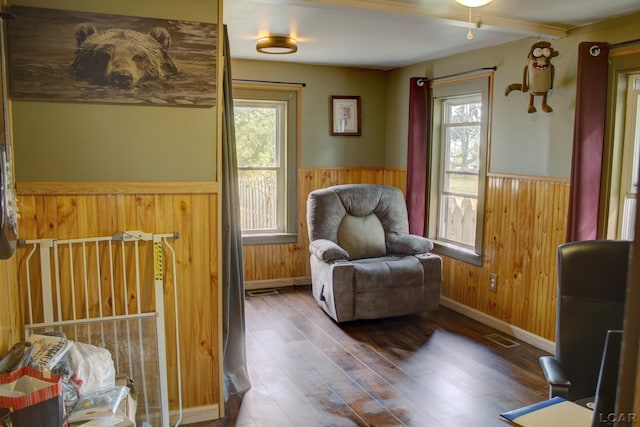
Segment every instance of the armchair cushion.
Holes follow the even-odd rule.
[[[330,240],[326,239],[320,239],[310,242],[309,249],[311,254],[321,260],[326,262],[333,261],[339,259],[348,259],[349,255],[344,249],[334,242]]]
[[[387,236],[387,245],[388,253],[402,254],[407,255],[415,255],[430,252],[434,246],[432,241],[427,238],[421,236],[408,234],[389,233]]]
[[[348,252],[350,259],[356,259],[378,257],[386,255],[384,228],[375,214],[370,214],[366,216],[361,216],[345,215],[338,229],[338,244]]]

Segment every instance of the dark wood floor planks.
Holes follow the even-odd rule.
[[[503,427],[508,425],[498,419],[499,412],[543,400],[547,397],[548,390],[537,360],[544,352],[525,343],[507,350],[484,337],[497,331],[442,307],[435,313],[369,321],[360,321],[337,325],[317,306],[308,286],[281,289],[278,294],[249,297],[245,299],[247,356],[252,387],[244,396],[236,396],[227,403],[225,420],[192,424],[191,427],[239,426],[309,427],[344,426]]]

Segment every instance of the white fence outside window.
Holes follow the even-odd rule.
[[[239,194],[241,213],[241,230],[275,230],[277,226],[276,201],[276,185],[273,180],[257,179],[243,179],[242,172],[239,175]]]

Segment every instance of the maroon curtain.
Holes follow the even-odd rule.
[[[567,231],[567,241],[593,240],[597,238],[598,217],[604,141],[606,99],[607,93],[608,55],[609,49],[607,43],[583,42],[579,44],[574,134]]]
[[[409,221],[409,229],[410,233],[424,236],[426,214],[428,210],[428,200],[427,193],[428,189],[429,149],[429,118],[428,114],[429,86],[426,78],[410,78],[409,104],[408,145],[407,174],[407,205]]]

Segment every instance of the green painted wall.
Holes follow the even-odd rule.
[[[385,84],[386,80],[385,73],[380,71],[338,67],[306,65],[267,61],[232,60],[231,70],[233,79],[246,79],[293,82],[307,84],[302,89],[301,149],[300,160],[302,167],[321,166],[348,167],[360,166],[369,167],[385,167],[385,130],[387,109]],[[330,99],[331,95],[361,96],[362,129],[361,136],[330,136]]]
[[[211,181],[216,180],[216,108],[123,105],[30,101],[14,100],[12,106],[16,177],[18,181]],[[14,5],[74,10],[88,12],[214,23],[218,21],[218,0],[183,0],[178,2],[171,0],[112,0],[108,1],[88,0],[22,0],[10,2]]]
[[[490,172],[567,178],[570,174],[577,73],[577,48],[581,41],[607,42],[612,44],[640,38],[640,14],[636,13],[601,23],[576,29],[565,38],[551,41],[553,47],[561,53],[551,61],[555,67],[554,89],[550,93],[548,102],[555,110],[551,113],[542,113],[539,107],[540,98],[536,98],[537,113],[527,114],[529,95],[513,91],[508,97],[503,93],[507,84],[520,82],[530,46],[538,40],[533,38],[414,65],[389,72],[387,84],[388,90],[387,98],[390,108],[387,112],[386,163],[387,167],[406,167],[407,116],[408,112],[408,79],[414,76],[436,77],[483,67],[497,66],[494,83],[493,121],[491,132]]]

